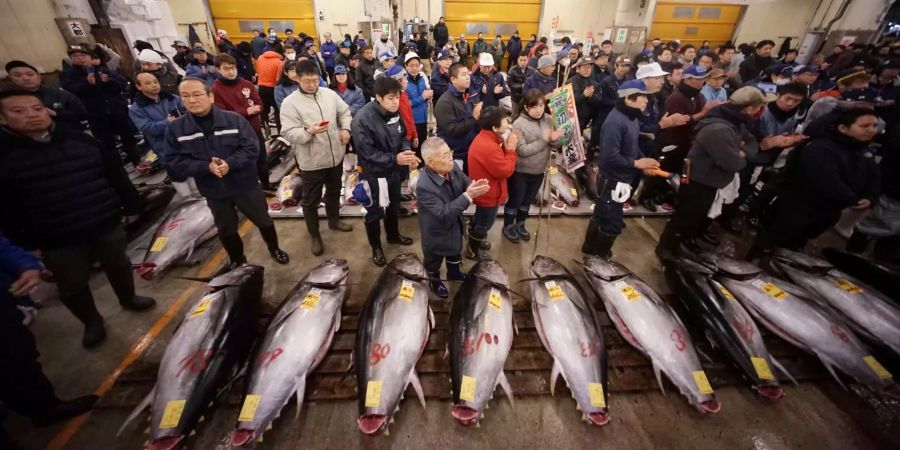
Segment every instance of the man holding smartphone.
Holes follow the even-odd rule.
[[[282,136],[292,143],[294,154],[300,169],[302,196],[300,203],[311,240],[310,244],[313,255],[318,256],[325,252],[320,234],[318,208],[325,191],[325,206],[329,229],[344,232],[352,231],[352,226],[340,220],[340,200],[343,170],[343,161],[346,145],[349,141],[352,117],[349,106],[332,90],[319,88],[319,72],[315,61],[304,60],[297,63],[297,75],[300,79],[299,88],[282,102],[281,109]]]

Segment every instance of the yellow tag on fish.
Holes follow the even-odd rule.
[[[592,406],[601,408],[606,407],[606,405],[603,387],[602,383],[588,383],[588,390],[591,403]]]
[[[459,397],[461,400],[470,401],[474,401],[475,399],[476,388],[477,382],[476,378],[464,375],[463,374],[462,378]]]
[[[866,363],[873,371],[878,377],[885,380],[893,378],[891,373],[886,370],[873,356],[866,356],[863,358]]]
[[[320,300],[321,289],[317,288],[312,288],[301,302],[300,307],[304,309],[315,309]]]
[[[287,198],[292,198],[293,196],[293,190],[291,189],[286,189],[284,192],[284,197]]]
[[[157,238],[156,238],[150,249],[151,252],[158,252],[162,251],[165,247],[168,239],[167,237],[159,237]]]
[[[191,313],[190,317],[195,318],[204,314],[211,304],[215,297],[211,296],[205,296],[198,305],[196,309]]]
[[[845,279],[836,279],[834,281],[837,286],[843,290],[851,294],[860,294],[864,292],[863,290],[850,281]]]
[[[502,298],[499,293],[496,289],[491,289],[489,296],[489,305],[497,310],[501,310],[502,304]]]
[[[631,302],[635,302],[641,298],[641,294],[632,286],[628,284],[623,283],[619,287],[620,292],[627,301]]]
[[[556,175],[558,172],[558,168],[554,166],[550,168],[550,174],[552,175]]]
[[[789,294],[772,283],[768,282],[764,282],[760,280],[756,280],[751,283],[774,299],[779,300],[783,300],[787,298]]]
[[[736,299],[730,291],[726,288],[720,284],[716,283],[718,289],[726,299],[733,301],[736,301]]]
[[[185,406],[186,400],[173,400],[168,402],[167,401],[159,426],[160,429],[168,429],[175,428],[179,422]]]
[[[751,362],[758,376],[762,380],[774,380],[774,376],[767,362],[764,358],[756,357],[751,357]]]
[[[365,407],[379,407],[381,404],[382,381],[373,380],[368,382],[367,387],[365,401]]]
[[[706,395],[713,394],[713,390],[704,371],[693,371],[692,375],[698,388],[700,393]]]
[[[151,151],[146,155],[146,161],[151,163],[156,161],[158,159],[158,155],[155,152]]]
[[[411,282],[407,280],[403,280],[401,285],[400,290],[398,297],[403,301],[412,302],[413,298],[414,298],[415,288]]]
[[[260,403],[261,397],[260,395],[247,395],[244,402],[237,421],[246,422],[254,420],[255,415]]]
[[[573,187],[571,188],[570,189],[570,194],[575,197],[579,196],[578,195],[577,189]]]
[[[544,283],[550,298],[553,301],[558,301],[564,299],[565,295],[561,287],[554,281],[548,281]]]

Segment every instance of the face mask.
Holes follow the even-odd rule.
[[[292,61],[296,59],[296,54],[289,54],[285,56],[287,59]]]
[[[779,85],[779,86],[788,84],[790,81],[789,79],[783,78],[784,79],[779,79],[773,80],[774,84]]]
[[[567,67],[570,63],[570,59],[569,58],[565,58],[559,61],[559,62],[563,67]]]
[[[500,136],[503,141],[506,141],[510,135],[511,134],[511,130],[507,129],[507,131],[506,131]]]

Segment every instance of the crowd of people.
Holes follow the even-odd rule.
[[[673,212],[656,249],[661,259],[685,250],[702,251],[719,242],[718,228],[740,233],[748,224],[758,227],[751,258],[777,247],[798,249],[836,223],[843,210],[870,211],[849,238],[849,250],[862,253],[876,239],[876,257],[898,262],[900,214],[898,107],[900,44],[834,46],[830,55],[799,65],[796,50],[767,40],[750,44],[692,45],[654,39],[637,55],[616,54],[610,41],[587,47],[566,37],[555,43],[533,35],[524,43],[516,31],[507,39],[452,39],[442,17],[429,38],[423,33],[400,39],[400,51],[385,33],[372,44],[360,33],[335,42],[329,32],[319,41],[304,33],[256,30],[250,42],[233,43],[225,30],[217,30],[214,56],[203,43],[176,41],[172,58],[143,41],[135,42],[136,65],[128,71],[109,47],[70,46],[57,87],[44,83],[38,69],[24,60],[5,64],[11,87],[0,92],[0,199],[4,207],[0,255],[4,260],[4,325],[3,358],[22,368],[0,385],[21,387],[29,377],[34,390],[3,391],[3,402],[43,425],[90,408],[95,396],[61,402],[41,372],[33,342],[11,297],[26,295],[42,267],[29,249],[55,277],[62,303],[84,324],[83,347],[95,348],[107,335],[88,283],[91,266],[98,260],[123,309],[148,311],[156,301],[136,294],[123,229],[143,208],[123,165],[143,166],[137,133],[158,158],[179,194],[204,196],[229,259],[223,272],[247,262],[238,228],[238,211],[255,223],[274,261],[289,263],[267,211],[266,192],[273,189],[266,166],[267,145],[288,146],[299,167],[302,188],[299,196],[313,256],[324,254],[317,207],[324,200],[328,229],[348,233],[354,228],[339,218],[344,154],[356,152],[360,182],[353,194],[365,207],[364,227],[375,265],[386,265],[381,236],[382,221],[388,244],[409,246],[414,240],[400,233],[401,185],[419,170],[415,191],[424,261],[436,296],[449,296],[440,274],[443,263],[451,280],[463,279],[462,259],[490,259],[489,230],[502,210],[502,236],[512,244],[531,240],[525,222],[564,135],[547,108],[551,93],[570,83],[589,159],[599,165],[598,198],[581,247],[584,253],[608,258],[624,224],[623,213],[639,204],[648,210]],[[466,222],[461,214],[474,203],[475,215]]]

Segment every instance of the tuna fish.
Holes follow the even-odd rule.
[[[597,162],[591,161],[581,168],[576,171],[576,179],[579,185],[579,191],[584,193],[591,200],[596,201],[598,197],[597,188],[598,190],[599,167]]]
[[[347,282],[349,271],[346,261],[333,259],[320,264],[311,271],[293,288],[274,315],[252,357],[246,384],[243,405],[231,436],[231,445],[236,446],[251,444],[264,433],[292,396],[296,393],[298,417],[302,406],[307,375],[312,372],[324,357],[340,324],[340,312],[342,304],[349,294]]]
[[[773,254],[768,266],[776,273],[781,275],[811,293],[810,298],[840,313],[844,317],[855,332],[872,342],[888,348],[900,356],[900,309],[885,296],[871,287],[839,270],[826,261],[788,250],[778,249]]]
[[[630,344],[650,359],[659,384],[662,390],[661,372],[665,374],[687,399],[701,412],[716,413],[722,407],[715,397],[709,381],[703,370],[687,329],[672,308],[655,293],[646,283],[621,264],[587,255],[584,260],[584,272],[595,293],[602,299],[606,310],[618,331]]]
[[[373,285],[363,309],[360,314],[354,358],[358,388],[359,430],[367,435],[386,432],[408,385],[412,384],[424,409],[425,401],[421,385],[415,370],[415,365],[427,343],[429,334],[434,322],[433,314],[428,305],[427,275],[422,262],[414,254],[403,254],[396,257],[387,265]]]
[[[579,206],[579,193],[575,185],[574,179],[559,166],[551,166],[550,171],[550,184],[557,197],[562,200],[567,204],[573,207]]]
[[[279,183],[276,193],[276,201],[270,204],[270,208],[277,211],[287,207],[297,206],[299,201],[298,198],[301,194],[300,189],[302,181],[299,175],[286,175]]]
[[[874,261],[855,254],[831,248],[826,248],[821,251],[825,258],[836,267],[848,274],[858,278],[886,295],[896,303],[900,305],[900,267],[894,266],[881,262]]]
[[[143,202],[143,210],[135,221],[125,226],[128,242],[132,241],[145,233],[149,228],[160,220],[170,202],[174,196],[175,192],[174,187],[167,185],[160,185],[138,190]]]
[[[163,168],[162,164],[157,154],[152,150],[148,150],[140,160],[140,161],[135,168],[139,173],[144,175],[156,173]]]
[[[513,400],[511,387],[503,371],[503,367],[509,353],[514,335],[512,303],[509,294],[508,276],[498,262],[489,261],[478,264],[470,270],[468,276],[461,286],[453,302],[450,315],[449,353],[451,358],[451,383],[453,402],[452,416],[462,425],[473,426],[483,417],[483,410],[491,398],[498,384],[503,388],[512,404]]]
[[[727,289],[712,278],[716,270],[715,265],[708,265],[698,261],[682,258],[666,262],[665,272],[670,284],[693,321],[703,325],[706,335],[713,346],[724,349],[762,397],[775,400],[783,396],[783,391],[772,367],[777,367],[790,377],[780,364],[769,354],[758,328],[750,315]]]
[[[190,197],[179,204],[170,212],[158,227],[152,239],[142,264],[136,271],[138,275],[145,279],[150,280],[177,260],[184,257],[190,257],[196,245],[200,244],[215,231],[214,221],[205,199],[200,197]]]
[[[748,263],[718,256],[715,261],[718,267],[716,280],[723,284],[766,328],[790,343],[818,357],[835,379],[843,385],[834,371],[835,367],[875,392],[882,392],[895,397],[900,397],[900,392],[891,375],[871,354],[844,322],[834,314],[809,299],[809,294],[800,287],[765,273],[758,267]]]
[[[562,375],[574,397],[584,420],[595,425],[604,425],[609,422],[608,407],[608,387],[607,364],[605,346],[595,310],[571,273],[559,262],[551,258],[539,255],[532,261],[529,283],[533,299],[532,310],[536,328],[544,347],[554,359],[550,382],[551,395],[555,392],[555,387],[558,376]]]
[[[234,377],[251,350],[261,299],[263,284],[263,268],[259,266],[245,265],[209,281],[207,291],[190,306],[176,330],[162,358],[155,387],[130,415],[120,429],[119,433],[147,407],[151,407],[150,433],[148,450],[169,450],[177,447],[190,435],[210,405]]]
[[[287,151],[291,146],[290,142],[282,137],[277,137],[269,141],[267,147],[267,167],[270,174],[269,181],[274,184],[279,183],[283,178],[291,173],[296,166],[296,160],[294,156]]]

